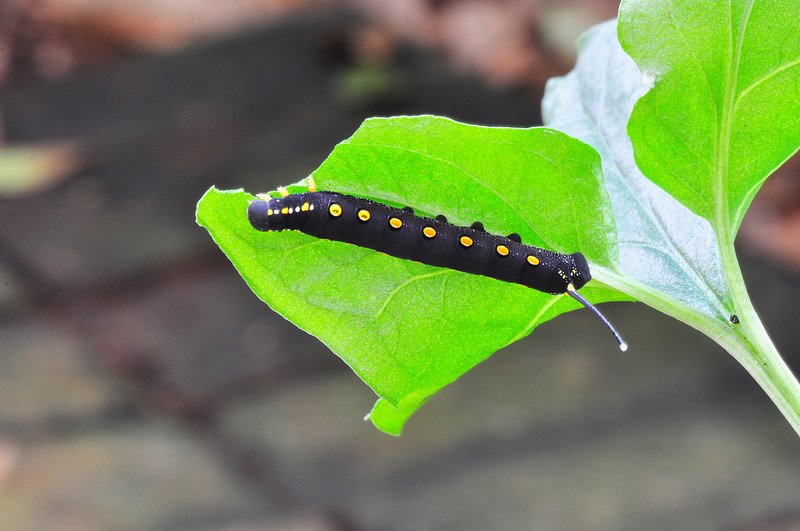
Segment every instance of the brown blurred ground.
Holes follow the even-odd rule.
[[[368,115],[431,112],[485,125],[539,124],[539,98],[545,78],[568,70],[574,35],[614,12],[611,3],[526,1],[352,2],[345,11],[335,2],[259,0],[220,3],[41,0],[4,19],[5,82],[0,97],[7,141],[15,146],[62,146],[22,157],[51,172],[28,189],[2,195],[0,222],[0,529],[792,529],[800,527],[800,443],[785,421],[732,359],[698,334],[639,305],[613,305],[607,309],[634,345],[628,354],[598,349],[600,331],[589,315],[567,315],[500,353],[435,398],[413,419],[401,440],[382,435],[361,420],[375,398],[332,354],[257,301],[193,219],[195,202],[210,185],[264,190],[305,176]],[[762,250],[781,254],[799,240],[786,236],[787,244],[744,249],[744,267],[754,300],[781,351],[798,367],[796,312],[800,281],[790,267],[777,267]],[[774,244],[797,213],[797,165],[769,183],[743,228],[750,241]]]

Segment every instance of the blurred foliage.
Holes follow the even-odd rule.
[[[0,193],[4,196],[16,196],[34,193],[47,188],[63,180],[79,169],[85,163],[77,147],[73,144],[59,144],[47,146],[22,146],[0,147]]]

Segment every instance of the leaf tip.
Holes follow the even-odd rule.
[[[207,213],[209,209],[213,209],[215,200],[225,195],[235,195],[243,193],[245,191],[241,188],[233,190],[220,190],[213,184],[203,195],[199,200],[196,206],[195,213],[195,220],[198,225],[202,227],[207,228],[204,222],[204,215]]]
[[[373,426],[384,433],[396,437],[401,436],[403,427],[405,422],[405,419],[398,421],[400,422],[393,421],[390,417],[385,414],[382,414],[382,410],[386,408],[387,404],[391,408],[392,406],[386,403],[386,400],[381,398],[376,402],[371,411],[364,416],[364,421],[372,422]]]

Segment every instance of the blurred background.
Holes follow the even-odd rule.
[[[188,530],[655,529],[761,530],[800,529],[800,441],[773,405],[731,357],[703,336],[638,303],[604,306],[633,347],[620,354],[588,311],[565,315],[499,353],[438,395],[412,419],[400,439],[384,435],[362,420],[376,398],[332,353],[261,304],[194,220],[194,205],[208,186],[264,191],[306,176],[369,115],[433,113],[483,125],[540,125],[539,102],[547,78],[568,72],[575,58],[575,38],[589,26],[614,16],[618,3],[608,0],[226,0],[2,0],[0,9],[0,529]],[[780,350],[796,370],[800,365],[797,313],[800,294],[800,163],[793,159],[768,181],[745,221],[739,240],[744,272],[756,306]]]

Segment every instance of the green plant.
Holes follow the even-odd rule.
[[[464,225],[480,219],[492,233],[519,232],[525,242],[563,252],[582,251],[589,260],[594,279],[583,291],[593,302],[639,300],[714,338],[750,372],[800,434],[800,386],[773,346],[747,296],[732,242],[749,203],[767,176],[800,147],[800,17],[774,14],[798,12],[797,0],[678,2],[640,0],[621,3],[618,29],[613,22],[598,26],[583,37],[578,65],[568,76],[549,82],[543,105],[547,128],[518,129],[471,126],[432,116],[368,119],[352,137],[338,145],[313,175],[319,187],[399,205],[412,205],[423,215],[446,213],[451,222]],[[197,216],[255,292],[275,310],[324,342],[381,396],[369,417],[381,430],[396,434],[425,399],[503,346],[527,335],[539,324],[579,306],[568,297],[547,295],[519,286],[399,259],[342,243],[316,239],[300,233],[259,233],[251,229],[244,214],[251,195],[241,191],[222,192],[212,188],[199,202]],[[289,190],[303,190],[302,181]]]

